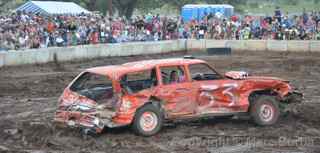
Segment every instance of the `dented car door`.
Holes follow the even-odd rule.
[[[227,80],[223,80],[217,81],[211,80],[213,81],[196,81],[193,86],[198,89],[198,105],[197,112],[201,114],[206,113],[223,113],[234,112],[238,110],[239,104],[239,95],[237,91],[238,89],[238,84],[234,82]]]
[[[188,66],[192,82],[192,86],[193,90],[197,91],[197,108],[196,110],[197,114],[216,113],[225,113],[237,111],[239,106],[238,102],[239,100],[238,87],[239,87],[236,81],[227,79],[223,79],[223,77],[212,69],[206,64],[194,64]]]
[[[195,113],[196,103],[196,94],[192,88],[192,82],[188,81],[185,69],[185,66],[182,65],[180,66],[160,67],[159,72],[160,74],[161,72],[160,81],[160,86],[158,86],[156,92],[156,96],[160,98],[165,103],[165,107],[167,114],[169,118],[173,118],[177,116],[191,115]]]

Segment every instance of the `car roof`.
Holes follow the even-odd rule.
[[[121,65],[113,65],[97,67],[90,68],[85,71],[102,75],[107,75],[115,80],[124,74],[132,72],[139,72],[139,71],[151,69],[157,66],[165,66],[184,65],[195,64],[206,63],[205,61],[197,59],[193,59],[175,58],[172,58],[168,59],[156,59],[139,61],[133,62],[125,63]]]

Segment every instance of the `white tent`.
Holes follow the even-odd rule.
[[[83,13],[86,14],[91,14],[91,12],[72,2],[65,2],[47,1],[29,1],[16,9],[16,11],[22,11],[34,13],[39,13],[47,15],[78,15]]]

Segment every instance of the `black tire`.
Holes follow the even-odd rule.
[[[150,136],[154,135],[160,131],[162,127],[163,123],[163,117],[162,113],[159,108],[155,106],[152,104],[148,104],[137,110],[132,126],[133,131],[137,134],[143,136]],[[143,124],[145,120],[143,116],[146,115],[148,116],[146,117],[153,118],[156,123],[155,124],[151,124],[152,126],[147,131],[148,126],[144,126],[143,128],[142,122]]]
[[[274,96],[262,95],[258,97],[252,102],[251,103],[250,110],[250,114],[254,122],[258,125],[262,126],[266,126],[275,124],[278,120],[280,115],[279,104],[278,100]]]

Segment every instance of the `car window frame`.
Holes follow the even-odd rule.
[[[173,65],[163,65],[157,66],[157,76],[159,77],[158,84],[162,86],[167,86],[181,84],[185,83],[190,82],[188,71],[185,64],[175,64]],[[162,68],[164,67],[182,67],[182,68],[184,72],[185,81],[184,82],[180,82],[172,84],[173,83],[169,84],[164,84],[162,80],[161,69]]]
[[[78,92],[76,91],[75,91],[72,89],[76,82],[79,81],[80,81],[80,80],[83,76],[87,74],[96,75],[102,77],[103,77],[109,81],[110,81],[112,89],[115,90],[114,82],[112,78],[107,75],[103,75],[98,73],[94,73],[89,71],[85,71],[81,73],[73,80],[72,81],[68,86],[68,89],[73,92]]]
[[[152,67],[152,68],[143,69],[135,71],[131,71],[123,74],[120,76],[119,77],[117,83],[118,81],[120,91],[126,95],[132,96],[133,95],[139,94],[141,91],[148,90],[152,89],[158,86],[159,86],[159,81],[157,69],[156,67]],[[140,73],[148,71],[152,72],[153,68],[155,70],[156,76],[157,85],[151,86],[151,88],[147,88],[139,91],[137,92],[132,92],[132,93],[127,91],[121,87],[121,79],[126,75],[134,73]]]
[[[189,79],[191,82],[202,81],[209,81],[222,80],[226,78],[222,75],[207,63],[194,63],[192,64],[188,64],[187,67],[189,78]],[[191,71],[190,70],[190,66],[193,65],[204,65],[206,66],[211,70],[218,75],[219,75],[220,79],[210,80],[194,80],[192,77]]]

